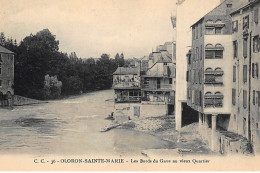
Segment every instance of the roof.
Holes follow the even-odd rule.
[[[0,53],[14,54],[15,53],[1,46],[0,47]]]
[[[117,70],[112,74],[115,75],[127,75],[132,74],[133,75],[137,75],[139,71],[139,68],[135,67],[118,67]]]
[[[232,5],[232,9],[237,9],[237,8],[245,5],[245,2],[248,0],[225,0],[222,2],[217,6],[213,9],[211,10],[206,14],[198,20],[193,24],[190,26],[192,27],[197,24],[203,20],[204,20],[204,17],[210,15],[215,12],[216,13],[218,13],[222,14],[223,11],[227,11],[224,9],[222,9],[222,12],[219,10],[215,10],[218,9],[222,6],[222,5],[230,3],[232,3],[233,7]],[[257,1],[259,0],[255,0],[253,1]],[[214,15],[212,16],[216,15],[215,13]]]
[[[252,0],[251,2],[247,2],[241,3],[241,5],[233,10],[231,13],[231,15],[235,13],[240,12],[240,10],[245,8],[249,6],[254,4],[255,3],[260,2],[260,0]]]

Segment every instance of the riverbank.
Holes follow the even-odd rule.
[[[175,131],[175,121],[174,116],[163,116],[159,117],[155,117],[140,119],[132,120],[126,123],[124,123],[117,127],[119,129],[129,129],[148,134],[161,138],[163,140],[172,142],[177,147],[173,149],[153,149],[145,150],[141,153],[149,157],[161,155],[166,155],[167,153],[171,155],[198,155],[196,154],[202,155],[213,154],[208,145],[204,143],[198,132],[198,124],[196,123],[191,124],[184,127],[179,131]]]

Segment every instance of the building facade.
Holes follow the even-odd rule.
[[[174,115],[175,93],[174,89],[176,84],[176,65],[172,63],[172,58],[173,46],[172,42],[167,42],[163,45],[159,45],[156,49],[156,52],[152,52],[149,56],[142,58],[139,65],[136,67],[119,67],[113,74],[113,88],[115,92],[115,107],[114,112],[115,116],[118,121],[124,121],[129,120],[125,117],[127,117],[131,119],[136,118],[151,117],[155,117],[167,115]]]
[[[191,47],[192,43],[192,34],[190,26],[200,19],[203,16],[216,7],[222,1],[218,0],[179,0],[177,2],[176,9],[174,13],[176,13],[176,66],[176,97],[175,102],[176,108],[175,112],[176,124],[176,130],[180,130],[184,123],[183,119],[189,118],[192,112],[187,105],[187,83],[186,78],[187,64],[187,60],[186,55]],[[187,14],[190,14],[192,11],[192,15],[187,16]]]
[[[116,71],[113,74],[113,86],[115,98],[114,102],[115,104],[114,111],[115,117],[124,119],[124,117],[128,118],[132,118],[139,117],[140,115],[141,92],[141,87],[140,68],[138,67],[118,67]],[[125,118],[124,120],[121,121],[125,121]]]
[[[14,88],[13,90],[14,80],[14,53],[5,48],[1,46],[0,47],[0,106],[12,106],[13,102]]]
[[[249,140],[252,145],[254,151],[259,153],[260,149],[260,131],[259,127],[260,115],[260,81],[259,77],[260,51],[260,24],[259,26],[260,18],[259,12],[260,8],[260,0],[251,0],[241,7],[237,9],[231,13],[232,19],[232,42],[233,46],[232,63],[232,69],[233,73],[232,80],[232,107],[231,124],[232,128],[231,130],[245,137]]]

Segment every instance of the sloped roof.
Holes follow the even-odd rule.
[[[133,75],[137,75],[139,71],[139,68],[135,67],[118,67],[117,70],[112,74],[115,75],[127,75],[132,74]]]
[[[249,1],[241,3],[237,8],[233,8],[235,9],[231,12],[231,16],[232,15],[237,12],[238,12],[242,9],[248,7],[246,6],[250,6],[250,5],[255,3],[260,1],[258,0],[252,0],[250,3]]]
[[[4,53],[13,54],[15,53],[1,46],[0,47],[0,53]]]

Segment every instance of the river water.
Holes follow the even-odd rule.
[[[87,94],[77,97],[72,97],[67,99],[54,101],[42,104],[16,107],[12,110],[0,109],[0,154],[27,154],[35,156],[56,155],[85,155],[98,156],[102,155],[117,156],[130,156],[141,155],[142,150],[149,149],[169,148],[172,144],[162,140],[158,137],[147,134],[125,129],[116,129],[106,132],[99,132],[103,128],[112,122],[104,118],[113,111],[113,103],[104,101],[113,98],[113,90],[106,90]]]

